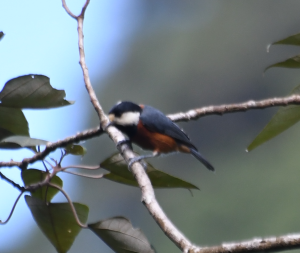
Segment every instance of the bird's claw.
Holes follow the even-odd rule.
[[[126,140],[119,141],[117,144],[117,148],[120,149],[121,145],[125,144],[129,145],[132,150],[132,145],[130,140],[128,139],[124,139]]]
[[[142,159],[145,157],[141,156],[137,156],[132,158],[129,160],[128,167],[128,168],[131,172],[131,169],[132,165],[136,162],[140,162],[142,166],[143,166],[146,171],[147,167],[147,163]]]

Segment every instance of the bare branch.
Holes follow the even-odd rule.
[[[132,165],[132,172],[138,183],[142,193],[142,200],[145,205],[157,223],[169,238],[184,252],[195,252],[200,250],[200,248],[193,246],[175,226],[171,222],[164,213],[156,200],[153,188],[150,181],[141,164],[137,162]],[[113,126],[108,126],[108,120],[98,100],[91,84],[88,71],[85,60],[83,37],[83,27],[84,11],[86,10],[87,4],[83,9],[82,14],[76,18],[78,22],[78,28],[80,63],[82,69],[86,88],[88,92],[92,103],[98,115],[100,121],[100,125],[109,135],[116,145],[121,141],[125,140],[124,135]],[[169,115],[170,118],[175,121],[196,119],[202,115],[215,114],[222,114],[226,112],[244,111],[250,109],[266,108],[267,107],[277,105],[285,105],[288,103],[286,99],[279,102],[275,99],[272,100],[256,102],[252,101],[242,104],[235,104],[230,106],[208,107],[201,109],[192,110],[186,113],[181,113],[173,115]],[[119,147],[122,155],[127,163],[130,159],[134,157],[134,154],[128,145],[125,143]],[[295,102],[298,98],[293,97],[294,101],[290,103],[298,104],[300,101]],[[69,14],[73,17],[68,10],[64,4],[64,7]]]
[[[63,7],[70,16],[78,21],[79,16],[80,17],[84,18],[84,15],[87,7],[90,1],[91,0],[87,0],[85,4],[82,9],[81,13],[77,16],[72,13],[68,7],[65,1],[66,0],[62,0]]]
[[[69,15],[73,18],[77,20],[77,16],[72,13],[69,9],[65,1],[66,0],[62,0],[63,7]]]
[[[3,225],[7,223],[10,219],[18,202],[20,198],[24,192],[25,191],[22,191],[17,198],[8,217],[3,223],[0,219],[0,224]]]
[[[195,120],[202,116],[215,115],[222,115],[226,113],[241,112],[253,109],[263,109],[276,106],[285,106],[294,104],[295,105],[300,105],[300,95],[292,95],[286,97],[278,98],[274,98],[257,101],[251,100],[251,101],[235,104],[230,104],[215,106],[211,106],[194,109],[184,112],[173,114],[167,115],[171,120],[175,122],[180,121],[186,121]]]
[[[0,177],[4,180],[11,184],[15,187],[17,188],[22,192],[26,191],[25,190],[25,188],[21,186],[5,176],[4,174],[0,172]]]
[[[199,249],[192,249],[187,252],[192,253],[229,253],[227,252],[234,253],[238,253],[243,252],[247,253],[258,252],[270,252],[287,250],[300,249],[300,234],[296,234],[294,235],[288,235],[277,237],[262,239],[261,238],[243,242],[231,243],[225,243],[220,246],[203,248]]]
[[[84,224],[82,224],[78,217],[76,210],[70,198],[66,192],[60,187],[54,184],[50,183],[49,182],[49,186],[53,187],[57,189],[65,196],[69,203],[75,219],[78,225],[83,228],[87,228],[88,227]]]
[[[81,141],[89,139],[102,134],[103,130],[99,127],[96,128],[88,130],[86,130],[77,134],[56,142],[47,144],[46,148],[41,152],[37,154],[30,158],[26,158],[21,162],[9,161],[11,162],[0,162],[0,168],[3,167],[12,167],[16,166],[21,168],[22,169],[26,169],[27,166],[39,160],[43,160],[45,157],[58,148],[61,148],[73,143],[77,143]]]

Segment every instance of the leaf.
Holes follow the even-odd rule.
[[[64,148],[67,153],[74,155],[80,156],[84,156],[86,154],[87,150],[83,146],[79,145],[69,144],[71,145],[68,145]]]
[[[29,136],[29,132],[28,123],[23,113],[20,109],[4,107],[0,105],[0,140],[14,135],[18,135]],[[1,148],[19,148],[19,146],[14,144],[2,143],[1,142],[0,147]]]
[[[7,107],[22,108],[52,108],[64,106],[69,105],[74,103],[72,101],[68,101],[64,99],[65,95],[66,95],[64,90],[57,90],[53,88],[50,84],[50,80],[47,76],[39,75],[25,75],[9,80],[5,85],[3,89],[0,94],[0,98],[2,105]]]
[[[264,71],[265,72],[269,69],[275,67],[292,68],[300,68],[300,55],[293,57],[281,62],[268,66]]]
[[[295,34],[288,37],[284,39],[277,41],[271,44],[274,45],[280,45],[278,44],[285,45],[291,45],[300,46],[300,33],[296,34]]]
[[[72,245],[81,228],[77,223],[74,217],[70,207],[69,203],[53,203],[47,204],[41,200],[27,195],[25,198],[27,204],[37,224],[44,234],[56,249],[58,253],[63,253],[67,252]],[[84,224],[87,220],[89,210],[87,206],[79,203],[73,203],[80,221]]]
[[[46,177],[50,173],[45,172],[35,169],[26,169],[28,170],[23,170],[21,176],[25,186],[27,186],[38,183],[44,181]],[[59,190],[53,187],[49,186],[44,186],[40,188],[33,192],[31,192],[31,196],[40,199],[44,201],[46,198],[46,202],[50,202],[55,195],[59,192]],[[50,182],[56,185],[61,187],[63,186],[63,182],[58,176],[54,176],[51,180]],[[45,198],[46,194],[48,196]]]
[[[300,120],[300,106],[298,105],[291,105],[284,107],[280,108],[277,112],[271,119],[261,132],[257,135],[250,145],[247,147],[247,151],[250,151],[267,141],[273,138],[289,128],[295,124]],[[300,92],[300,85],[293,89],[292,94],[299,94]]]
[[[4,34],[1,30],[0,35],[0,41],[4,36]]]
[[[114,251],[117,253],[155,253],[151,246],[147,239],[140,229],[134,229],[131,224],[129,220],[123,217],[112,217],[114,218],[107,219],[93,224],[89,224],[88,227],[99,237]]]
[[[48,142],[44,140],[32,138],[26,136],[22,136],[16,135],[18,136],[14,136],[8,137],[0,141],[0,143],[13,143],[21,147],[28,147],[43,146],[47,145]]]
[[[104,174],[104,178],[120,183],[129,185],[134,186],[138,186],[136,181],[132,174],[128,169],[128,167],[122,156],[118,152],[101,163],[100,166],[105,169],[111,172],[105,175]],[[179,188],[196,189],[200,189],[192,184],[175,177],[163,172],[156,169],[150,164],[146,162],[147,166],[147,170],[146,171],[152,184],[153,188]]]

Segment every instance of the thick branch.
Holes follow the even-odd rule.
[[[162,229],[177,246],[182,249],[187,249],[190,243],[173,225],[168,219],[157,202],[155,198],[154,191],[150,181],[141,164],[136,162],[132,167],[132,172],[136,179],[142,192],[142,200],[145,204],[151,214]],[[109,121],[101,106],[98,101],[90,81],[87,67],[85,63],[85,59],[83,41],[83,29],[84,9],[79,17],[77,17],[78,25],[79,48],[80,56],[80,62],[83,72],[85,84],[87,90],[91,99],[91,101],[99,117],[101,127],[106,130],[110,137],[115,143],[117,145],[120,141],[125,140],[124,135],[114,127],[107,127]],[[134,157],[134,154],[127,144],[123,144],[121,148],[121,153],[127,163],[130,159]],[[67,9],[65,10],[69,13]]]
[[[181,121],[186,121],[195,120],[200,117],[212,115],[222,115],[226,113],[240,112],[255,109],[263,109],[275,106],[300,105],[300,95],[292,95],[287,97],[267,99],[258,101],[251,101],[235,104],[228,104],[224,105],[203,107],[201,108],[189,110],[190,111],[171,114],[167,115],[170,119],[176,122]],[[43,159],[52,152],[59,148],[66,146],[73,143],[77,143],[81,141],[89,139],[102,134],[103,130],[98,127],[94,129],[84,131],[79,133],[75,135],[59,141],[53,143],[49,143],[43,151],[30,158],[26,158],[21,162],[12,161],[6,162],[0,162],[0,167],[12,167],[16,166],[22,168],[26,168],[27,165]]]
[[[300,105],[300,95],[292,95],[286,97],[278,98],[274,98],[257,101],[252,100],[247,102],[240,103],[234,104],[230,104],[215,106],[211,106],[194,109],[190,110],[186,112],[182,112],[168,115],[171,120],[175,122],[180,121],[186,121],[195,120],[202,116],[215,115],[222,115],[226,113],[241,112],[253,109],[263,109],[275,106],[285,106],[294,104],[295,105]]]
[[[132,172],[138,183],[142,193],[142,200],[145,205],[155,220],[168,237],[182,250],[185,252],[195,252],[200,250],[200,248],[193,246],[176,227],[172,224],[163,211],[156,200],[153,188],[148,177],[140,163],[134,163],[132,167]],[[76,17],[70,12],[65,3],[65,0],[62,0],[64,7],[69,14],[78,21],[78,30],[79,44],[80,62],[83,72],[86,89],[90,95],[91,101],[99,117],[101,126],[109,135],[113,141],[117,144],[124,139],[124,136],[115,128],[111,126],[107,127],[108,123],[107,117],[98,101],[90,81],[88,71],[85,60],[83,41],[83,25],[84,13],[89,1],[87,1],[80,15]],[[245,104],[234,105],[230,107],[226,106],[205,108],[201,111],[200,109],[193,110],[186,113],[182,113],[174,115],[170,115],[170,118],[175,121],[195,119],[205,114],[222,114],[231,111],[242,111],[250,109],[268,107],[274,105],[274,101],[269,102],[257,102],[251,101]],[[120,151],[127,163],[134,155],[127,143],[120,146]],[[283,104],[285,105],[288,103],[284,101]]]

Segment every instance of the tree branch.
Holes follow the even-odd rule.
[[[0,172],[0,178],[1,178],[9,183],[18,189],[23,192],[24,190],[25,192],[25,188],[21,186],[5,176],[4,174]]]
[[[104,132],[101,128],[97,127],[97,128],[86,130],[77,134],[58,141],[56,142],[47,144],[45,149],[41,152],[37,154],[30,158],[24,158],[22,162],[11,161],[7,162],[0,162],[0,168],[3,167],[12,167],[16,166],[21,168],[22,169],[26,169],[27,166],[39,160],[43,160],[45,157],[58,148],[64,147],[70,144],[75,143],[95,137],[100,135]]]
[[[253,101],[253,100],[246,102],[234,104],[228,104],[216,106],[208,106],[190,110],[186,112],[182,112],[166,115],[174,122],[195,120],[199,118],[204,116],[215,115],[222,115],[228,113],[241,112],[254,109],[263,109],[276,106],[300,105],[300,95],[291,95],[291,96],[267,99],[258,101]],[[12,161],[6,162],[0,162],[0,167],[12,167],[16,166],[25,169],[27,165],[43,159],[52,152],[59,148],[66,146],[69,144],[75,143],[95,137],[100,135],[104,132],[101,128],[97,127],[97,128],[86,130],[75,135],[53,143],[49,143],[43,151],[30,158],[26,158],[21,162]]]
[[[193,246],[175,226],[171,222],[164,213],[156,200],[153,188],[150,181],[141,164],[137,162],[132,165],[132,172],[137,181],[142,193],[142,201],[156,222],[170,239],[184,252],[195,252],[200,250],[200,248]],[[85,85],[91,99],[91,101],[98,115],[100,122],[100,126],[105,130],[116,145],[121,141],[125,140],[123,134],[114,127],[108,125],[108,120],[97,98],[90,81],[87,67],[85,62],[85,58],[83,40],[83,24],[84,14],[89,1],[87,1],[81,13],[78,17],[74,17],[65,4],[65,0],[63,0],[63,5],[66,10],[73,18],[77,19],[78,24],[78,28],[80,63],[84,77]],[[212,107],[208,107],[203,110],[196,109],[185,113],[170,115],[170,118],[175,121],[196,119],[202,115],[213,114],[222,114],[229,111],[233,112],[238,110],[243,111],[250,109],[265,108],[265,107],[274,106],[274,99],[268,102],[264,101],[257,102],[251,101],[244,104],[239,104],[230,106]],[[127,163],[134,155],[132,151],[128,145],[125,143],[119,147],[122,155]],[[279,102],[280,105],[287,105],[286,100]],[[299,103],[300,99],[296,102]]]
[[[268,99],[257,101],[251,100],[247,102],[240,103],[234,104],[228,104],[216,106],[211,106],[194,109],[190,110],[186,112],[182,112],[174,114],[167,115],[171,120],[175,122],[180,121],[186,121],[195,120],[201,117],[211,115],[222,115],[226,113],[242,112],[253,109],[263,109],[276,106],[285,106],[294,104],[295,105],[300,105],[300,95],[291,95],[291,96],[275,98]]]
[[[300,249],[300,234],[296,234],[294,235],[288,235],[263,239],[259,238],[260,239],[254,239],[250,241],[241,242],[233,243],[225,243],[220,246],[203,248],[202,249],[198,249],[187,251],[190,253],[239,253],[244,252],[248,253],[257,252],[270,252],[287,250]]]
[[[156,200],[153,188],[150,181],[141,164],[137,162],[132,167],[132,172],[137,181],[142,192],[142,200],[145,204],[151,214],[162,229],[177,246],[182,249],[186,249],[190,244],[190,243],[169,220],[166,216]],[[82,68],[84,77],[85,85],[91,99],[91,101],[98,115],[100,122],[100,126],[105,129],[109,136],[114,141],[116,145],[121,141],[125,140],[124,135],[113,126],[108,126],[108,119],[101,106],[97,98],[93,88],[90,81],[87,67],[85,63],[85,59],[83,41],[83,24],[84,14],[77,17],[78,25],[79,46],[80,58],[80,64]],[[135,156],[133,152],[125,142],[120,148],[121,149],[121,153],[127,163],[132,158]]]

